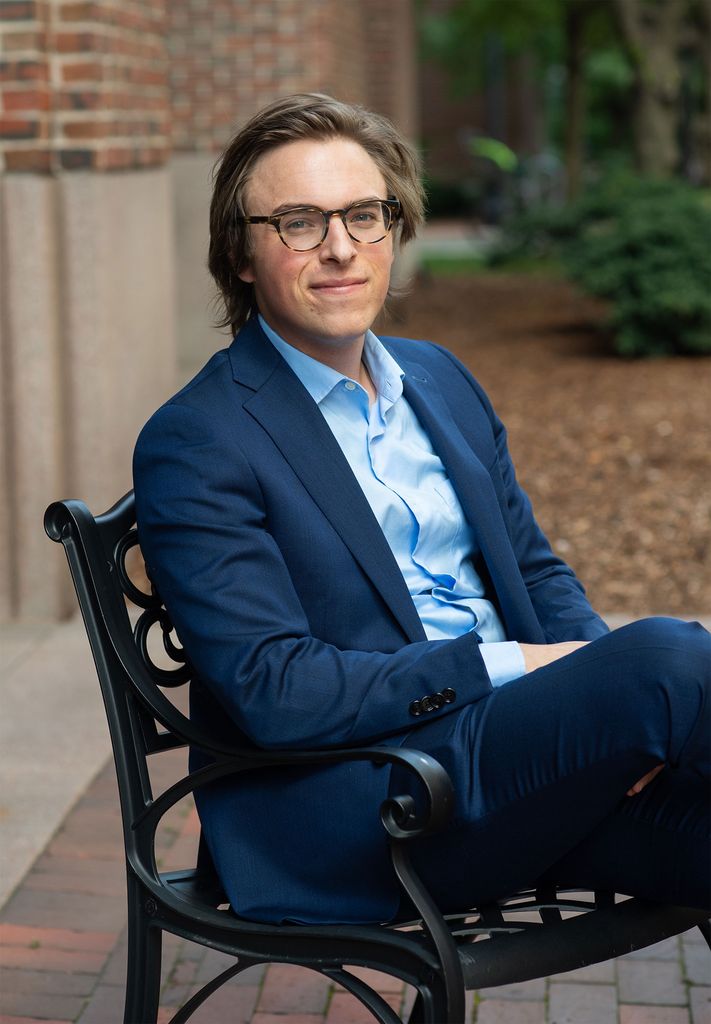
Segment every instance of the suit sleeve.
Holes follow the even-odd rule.
[[[433,714],[445,714],[488,695],[492,688],[473,633],[448,641],[427,641],[406,645],[392,653],[340,649],[310,635],[307,618],[266,518],[264,496],[248,458],[205,410],[174,402],[160,409],[142,431],[134,456],[134,476],[139,534],[148,572],[159,590],[199,678],[207,686],[240,730],[260,747],[325,747],[369,742],[408,731],[418,723],[409,710],[411,701],[450,686],[457,699]]]
[[[492,472],[500,477],[494,482],[498,492],[503,494],[502,512],[520,571],[545,636],[546,643],[579,640],[593,640],[609,632],[609,628],[588,602],[583,586],[570,566],[556,556],[535,518],[530,500],[518,483],[513,463],[508,449],[506,429],[494,410],[486,393],[465,367],[448,352],[442,349],[458,368],[475,392],[490,421],[497,457]]]

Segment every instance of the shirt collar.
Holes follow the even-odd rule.
[[[269,340],[279,352],[302,383],[316,403],[320,404],[337,385],[349,378],[284,341],[259,314],[259,323]],[[389,403],[394,403],[402,394],[402,379],[404,372],[373,332],[366,330],[363,358],[379,396]]]

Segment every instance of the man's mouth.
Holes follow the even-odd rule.
[[[310,287],[321,294],[335,294],[333,295],[347,294],[349,291],[354,290],[366,283],[365,279],[349,277],[341,279],[331,279],[324,281],[315,283]]]

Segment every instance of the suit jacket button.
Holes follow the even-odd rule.
[[[432,703],[435,709],[438,710],[444,706],[446,702],[443,693],[437,691],[431,698]]]
[[[456,692],[451,688],[447,688],[442,691],[442,695],[446,703],[451,703],[455,701],[456,697]]]
[[[420,701],[421,710],[425,712],[429,712],[434,710],[434,705],[431,697],[428,695],[423,697]]]
[[[417,717],[421,715],[423,710],[421,706],[421,702],[419,700],[415,700],[410,703],[409,707],[409,711],[411,715]]]

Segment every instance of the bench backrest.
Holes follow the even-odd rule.
[[[65,549],[100,682],[114,752],[127,848],[135,836],[135,825],[153,798],[148,763],[150,755],[190,744],[214,746],[214,741],[202,734],[162,691],[166,688],[180,687],[191,679],[191,669],[175,635],[170,618],[157,591],[147,579],[143,590],[126,564],[138,554],[133,492],[129,492],[105,514],[94,517],[81,501],[57,502],[49,506],[45,515],[45,530],[52,539],[61,542]],[[158,632],[170,666],[158,665],[151,655],[151,635]]]

